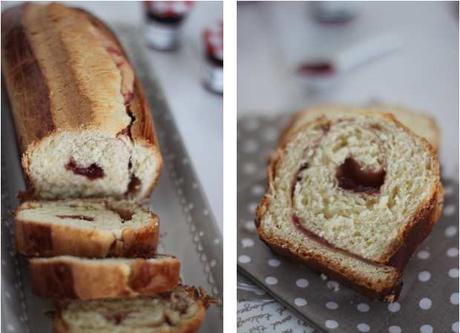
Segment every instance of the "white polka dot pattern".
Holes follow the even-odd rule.
[[[337,307],[339,307],[337,303],[332,301],[328,301],[330,302],[327,302],[325,306],[326,306],[326,308],[330,310],[335,310],[339,308]]]
[[[431,273],[427,271],[423,271],[419,273],[418,276],[419,281],[424,282],[425,282],[429,281],[431,277]]]
[[[433,333],[433,327],[431,325],[425,324],[420,327],[420,333]]]
[[[326,328],[331,329],[335,329],[339,327],[338,323],[336,322],[338,321],[332,320],[326,320],[325,325]]]
[[[396,312],[400,311],[401,307],[399,302],[396,302],[388,304],[388,310],[391,312]]]
[[[280,266],[281,262],[277,259],[270,259],[268,262],[269,266],[273,267],[277,267]]]
[[[423,259],[428,259],[430,257],[430,253],[426,250],[422,250],[417,253],[417,257],[420,259],[425,260]]]
[[[245,238],[241,240],[242,247],[245,248],[254,246],[254,240],[250,238]]]
[[[239,255],[238,261],[241,263],[245,264],[251,262],[251,258],[249,256],[245,255],[241,255],[240,257]]]
[[[260,185],[256,185],[251,188],[252,195],[253,194],[257,196],[259,196],[263,194],[265,189],[264,188],[264,187]]]
[[[388,332],[391,333],[401,333],[402,331],[400,327],[398,326],[393,325],[389,327]]]
[[[300,288],[305,288],[307,287],[309,283],[308,284],[308,280],[301,278],[296,281],[296,285]]]
[[[454,278],[458,278],[459,276],[459,272],[458,268],[453,268],[451,269],[450,269],[448,273],[449,277]]]
[[[294,301],[295,304],[300,307],[303,306],[307,305],[307,301],[303,298],[296,298]]]
[[[452,216],[455,212],[455,206],[453,205],[446,205],[444,208],[444,215],[447,216]]]
[[[419,307],[424,310],[427,310],[431,308],[432,304],[432,303],[431,299],[427,298],[422,298],[419,303]]]
[[[336,281],[335,281],[332,280],[327,282],[327,287],[331,290],[336,292],[340,290],[340,284]]]
[[[450,302],[454,305],[458,305],[459,303],[459,293],[457,292],[452,294],[451,294],[450,298]]]
[[[254,221],[247,221],[245,224],[245,228],[249,231],[255,231],[256,229],[256,227]]]
[[[458,249],[453,247],[451,248],[449,248],[446,253],[448,257],[454,257],[458,256]]]
[[[364,303],[361,303],[357,305],[357,310],[360,312],[368,312],[370,308],[368,304]]]
[[[445,236],[448,237],[452,237],[456,235],[457,233],[457,227],[455,226],[450,226],[445,229]]]
[[[363,332],[369,332],[370,330],[370,326],[365,323],[361,323],[357,325],[357,327],[358,331]]]
[[[267,278],[266,276],[265,282],[269,285],[276,285],[278,283],[278,279],[274,277],[270,276],[268,276]]]
[[[238,137],[239,161],[239,185],[238,202],[239,212],[238,221],[241,225],[238,229],[240,241],[246,238],[254,240],[254,246],[248,246],[247,241],[238,242],[239,255],[248,255],[252,261],[247,264],[239,263],[241,268],[248,271],[260,281],[271,291],[306,317],[315,319],[314,323],[322,327],[329,332],[386,332],[393,333],[420,332],[425,333],[458,331],[458,317],[453,315],[458,308],[458,247],[457,242],[459,233],[457,217],[458,211],[457,204],[458,196],[456,183],[449,181],[444,186],[446,190],[443,214],[441,220],[434,226],[432,234],[417,250],[408,264],[403,276],[403,293],[398,302],[388,304],[376,301],[370,301],[323,273],[317,274],[300,264],[287,260],[271,251],[258,239],[253,222],[255,205],[259,203],[266,189],[265,175],[266,161],[265,157],[271,153],[276,142],[276,127],[270,119],[258,118],[256,122],[248,124],[247,119],[242,122]],[[250,168],[251,174],[244,173]],[[386,318],[383,325],[381,318]]]

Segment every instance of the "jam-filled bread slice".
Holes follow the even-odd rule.
[[[440,214],[443,200],[438,161],[432,146],[422,138],[415,135],[389,114],[369,113],[363,111],[318,118],[304,125],[282,142],[280,147],[272,157],[268,170],[268,188],[257,210],[256,224],[261,239],[277,251],[295,258],[352,286],[369,296],[394,301],[399,293],[402,270],[419,243],[427,237]]]
[[[94,258],[110,257],[149,257],[156,253],[159,236],[159,219],[155,214],[132,202],[123,200],[119,201],[108,199],[69,199],[56,201],[29,201],[20,205],[16,211],[16,241],[18,253],[28,256],[37,256],[44,257],[66,255]]]
[[[58,302],[54,316],[54,333],[110,333],[114,332],[121,333],[192,333],[198,330],[204,318],[206,310],[213,301],[202,291],[189,286],[179,286],[172,291],[149,297],[142,297],[127,299],[113,300],[74,301]]]
[[[136,258],[136,259],[114,258],[91,259],[69,256],[61,256],[49,258],[33,258],[29,260],[30,273],[32,282],[32,291],[39,297],[63,299],[80,299],[85,300],[94,299],[132,297],[143,295],[151,295],[171,290],[180,283],[180,261],[174,256],[158,255],[148,259]]]
[[[127,57],[116,37],[103,23],[87,12],[54,3],[45,5],[29,3],[3,11],[2,16],[2,71],[12,108],[24,172],[28,187],[27,198],[44,199],[58,199],[82,197],[104,197],[129,198],[140,200],[149,196],[159,176],[162,160],[150,109],[141,86]]]

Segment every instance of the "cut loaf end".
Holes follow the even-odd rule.
[[[269,183],[267,192],[257,210],[257,226],[260,237],[270,246],[281,252],[290,255],[355,287],[364,293],[390,301],[395,300],[399,291],[401,271],[418,244],[426,238],[439,217],[443,201],[438,162],[434,149],[423,139],[415,135],[389,114],[360,111],[323,116],[305,124],[296,131],[282,139],[278,150],[272,158],[269,168]]]
[[[191,333],[197,331],[204,318],[206,309],[212,300],[202,291],[189,286],[179,286],[169,292],[150,297],[142,297],[131,299],[113,300],[79,301],[62,302],[58,304],[54,319],[54,333],[110,333],[114,332],[123,333]]]

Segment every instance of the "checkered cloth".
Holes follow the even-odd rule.
[[[190,1],[146,1],[145,3],[147,8],[151,13],[160,17],[174,17],[181,16],[189,12],[193,5],[193,1],[189,0]]]
[[[219,60],[223,60],[223,21],[221,20],[208,27],[204,31],[204,40],[206,51],[208,55],[214,58]]]

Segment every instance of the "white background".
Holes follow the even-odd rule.
[[[442,131],[441,162],[444,174],[458,178],[458,9],[452,2],[354,2],[357,18],[347,25],[321,25],[312,19],[312,4],[304,2],[238,3],[238,115],[256,112],[270,114],[301,109],[307,105],[327,101],[353,103],[364,103],[375,100],[401,104],[430,113],[435,117]],[[323,49],[343,48],[366,38],[383,34],[392,34],[400,38],[404,44],[400,50],[355,69],[343,77],[340,83],[318,93],[311,93],[303,81],[297,78],[293,71],[300,60]]]

